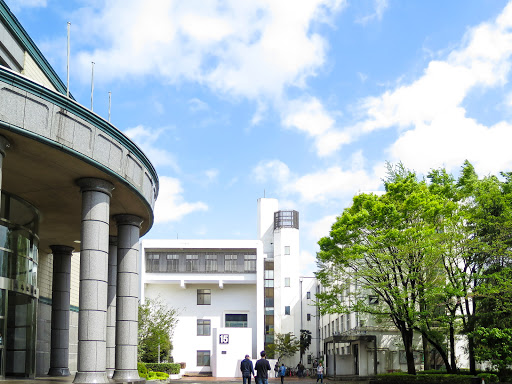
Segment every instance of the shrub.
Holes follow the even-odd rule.
[[[180,368],[181,368],[180,364],[174,363],[145,363],[146,367],[151,371],[160,372],[164,372],[168,374],[179,374],[180,372]]]
[[[169,374],[168,374],[164,372],[148,372],[148,376],[147,379],[150,380],[165,380],[169,378]]]
[[[147,379],[147,369],[144,363],[140,362],[137,363],[137,368],[139,376],[140,377],[142,378]]]
[[[479,378],[483,378],[485,382],[485,383],[498,382],[499,382],[499,376],[493,373],[481,373],[477,375]]]
[[[411,375],[404,373],[391,373],[389,374],[379,374],[376,378],[371,380],[372,384],[388,383],[399,384],[470,384],[472,376],[449,374],[423,374]]]

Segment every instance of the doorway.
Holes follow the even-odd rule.
[[[13,291],[8,291],[6,306],[3,306],[7,308],[5,331],[5,345],[2,352],[4,363],[4,376],[31,378],[35,378],[35,357],[36,335],[36,299],[28,295]]]
[[[359,345],[358,344],[354,344],[353,347],[354,366],[354,375],[359,375],[359,351],[358,353],[359,347],[358,349]]]

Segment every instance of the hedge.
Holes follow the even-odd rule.
[[[179,374],[180,372],[181,367],[179,363],[145,363],[146,368],[150,371],[157,372],[164,372],[168,374]]]
[[[411,375],[404,373],[392,373],[390,374],[382,374],[378,375],[369,382],[372,384],[388,383],[399,384],[471,384],[472,376],[452,374],[423,374]]]

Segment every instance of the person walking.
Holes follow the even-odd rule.
[[[316,382],[317,384],[320,379],[321,384],[323,384],[323,375],[324,369],[322,363],[323,362],[319,362],[317,368],[317,378]]]
[[[279,375],[281,380],[281,384],[284,384],[284,378],[286,374],[286,368],[283,363],[279,369]]]
[[[254,377],[254,370],[252,361],[249,359],[249,355],[245,355],[245,359],[241,361],[240,368],[241,373],[242,371],[243,384],[251,384],[251,373]]]
[[[256,384],[268,384],[268,373],[271,369],[269,362],[266,359],[266,354],[264,350],[260,352],[260,354],[261,358],[257,361],[254,367],[256,372],[257,379],[256,380]]]

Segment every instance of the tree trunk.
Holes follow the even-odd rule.
[[[422,335],[430,342],[439,353],[446,367],[446,369],[448,373],[454,373],[455,371],[448,358],[446,351],[443,347],[443,346],[436,342],[432,339],[427,336],[429,335],[422,331]]]
[[[474,339],[473,337],[468,335],[468,350],[469,360],[470,372],[472,375],[476,375],[476,365],[474,351]]]
[[[425,335],[422,334],[423,353],[424,359],[424,368],[423,368],[425,371],[430,370],[429,351],[428,344],[429,346],[428,341]]]
[[[402,337],[404,345],[406,357],[408,374],[416,375],[414,360],[413,349],[413,330],[406,328],[405,323],[400,330]]]
[[[456,373],[457,369],[456,364],[456,360],[455,339],[455,332],[454,327],[452,322],[450,322],[449,332],[450,334],[450,349],[451,371],[452,373]]]

